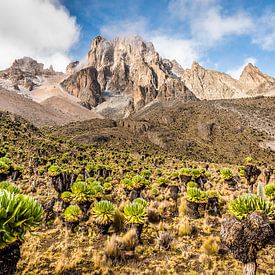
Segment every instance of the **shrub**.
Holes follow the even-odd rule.
[[[274,204],[268,201],[267,201],[256,195],[249,194],[245,194],[237,198],[230,203],[228,207],[228,211],[239,219],[241,219],[245,218],[248,214],[253,212],[259,210],[263,211],[267,216],[272,217],[273,217],[275,213],[275,209]]]
[[[73,194],[71,192],[67,191],[66,191],[62,193],[61,196],[62,200],[65,202],[71,202],[71,201],[73,198]]]
[[[3,158],[0,158],[0,173],[3,174],[8,174],[11,166],[11,162],[9,158],[5,157],[1,157]]]
[[[105,200],[101,200],[103,201],[98,202],[92,211],[92,216],[94,217],[97,224],[102,224],[102,225],[111,223],[114,221],[115,213],[115,208],[113,204],[109,201]]]
[[[1,249],[17,241],[24,241],[24,237],[27,231],[32,231],[34,227],[38,226],[42,220],[43,216],[43,209],[41,205],[31,197],[22,194],[14,193],[1,189],[0,192],[0,249]]]
[[[159,186],[166,185],[167,185],[171,182],[170,181],[168,178],[164,177],[159,177],[161,178],[158,178],[157,182]]]
[[[207,200],[207,193],[199,189],[199,188],[194,187],[192,188],[188,188],[187,191],[187,200],[191,202],[200,203],[206,202]]]
[[[60,174],[61,174],[62,170],[57,164],[54,164],[50,166],[48,170],[48,173],[50,177],[54,177]]]
[[[270,199],[274,200],[275,198],[275,183],[273,183],[265,185],[264,189],[266,196]]]
[[[6,181],[2,182],[0,182],[0,189],[4,189],[10,192],[11,193],[21,193],[21,191],[18,187],[11,183]]]
[[[133,200],[133,203],[137,203],[142,205],[145,209],[146,206],[147,208],[148,202],[142,198],[137,198]]]
[[[203,242],[202,247],[201,247],[203,252],[207,255],[216,255],[218,254],[219,246],[219,245],[216,238],[212,236],[211,236]]]
[[[178,234],[180,237],[185,236],[191,235],[192,231],[192,227],[188,219],[186,218],[184,218],[179,222],[178,227]]]
[[[194,168],[192,169],[191,170],[191,175],[193,179],[196,179],[200,177],[204,172],[204,170],[202,169]]]
[[[198,188],[198,184],[196,182],[192,181],[188,182],[186,186],[188,190],[188,188],[194,188],[192,187]]]
[[[81,208],[77,205],[72,205],[68,206],[65,210],[63,215],[64,219],[68,222],[75,222],[79,221],[80,216],[81,218],[82,212]]]
[[[192,176],[192,174],[191,170],[193,169],[190,168],[183,168],[179,170],[180,175],[188,176]]]
[[[103,192],[104,192],[104,188],[98,183],[100,182],[95,181],[87,185],[87,189],[86,192],[89,197],[99,197],[100,195],[100,198]]]
[[[233,175],[233,173],[231,169],[227,168],[222,168],[224,169],[221,169],[220,173],[223,179],[228,180],[232,179]]]
[[[142,204],[133,202],[131,203],[130,203],[124,207],[124,215],[126,220],[128,224],[144,224],[147,216],[146,209]]]

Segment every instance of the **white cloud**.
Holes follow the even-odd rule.
[[[174,59],[184,68],[190,67],[195,60],[199,60],[200,56],[200,54],[197,48],[193,43],[191,40],[186,40],[178,38],[175,38],[163,35],[159,35],[151,38],[152,41],[155,46],[156,49],[163,58],[166,58],[172,60]]]
[[[105,36],[107,38],[111,39],[117,36],[118,36],[139,35],[143,37],[147,36],[148,32],[147,31],[148,28],[146,19],[142,17],[138,17],[140,18],[135,18],[135,20],[123,20],[114,22],[101,26],[100,30],[101,34]]]
[[[200,56],[199,50],[192,40],[184,39],[174,35],[174,36],[165,34],[163,31],[149,31],[148,23],[144,17],[140,17],[133,20],[124,20],[120,21],[112,22],[101,27],[101,34],[105,37],[109,39],[119,36],[138,35],[149,42],[152,42],[157,52],[159,52],[160,56],[172,60],[174,59],[181,64],[183,68],[190,67],[194,60],[199,60]]]
[[[252,43],[259,45],[263,50],[271,51],[275,50],[275,12],[270,11],[266,11],[257,21],[256,27],[254,31]]]
[[[224,38],[228,36],[246,34],[252,29],[254,25],[253,21],[249,15],[240,11],[235,12],[233,15],[224,15],[218,0],[194,0],[190,2],[189,0],[172,0],[169,5],[169,10],[171,15],[189,26],[192,35],[192,39],[199,43],[205,47],[211,47]]]
[[[248,63],[250,63],[254,65],[256,65],[257,59],[253,57],[248,57],[250,58],[246,58],[241,66],[227,71],[226,73],[232,76],[233,78],[238,79],[239,79],[241,74],[243,71],[243,70]]]
[[[29,56],[36,59],[48,66],[52,64],[55,70],[64,70],[65,66],[70,62],[68,52],[74,43],[78,41],[79,35],[79,29],[74,18],[70,16],[67,10],[56,0],[2,0],[0,3],[0,53],[0,69],[8,68],[16,58],[20,58],[24,56]]]

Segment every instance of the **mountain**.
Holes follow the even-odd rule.
[[[79,100],[63,91],[59,84],[59,82],[63,80],[65,76],[63,73],[55,72],[51,66],[49,69],[44,69],[44,65],[29,57],[23,57],[25,58],[15,60],[10,68],[0,72],[0,111],[7,111],[21,116],[35,125],[40,127],[66,124],[73,121],[78,121],[96,118],[102,118],[102,116],[95,113],[95,111],[88,110],[79,104]]]
[[[44,65],[28,57],[15,60],[11,67],[4,71],[0,72],[0,86],[7,90],[21,93],[40,104],[46,104],[48,110],[52,108],[62,114],[71,117],[70,110],[75,114],[73,120],[85,120],[88,116],[118,120],[133,116],[141,110],[145,112],[146,106],[150,106],[157,102],[161,102],[173,106],[174,102],[186,103],[191,101],[242,98],[254,97],[259,95],[270,96],[275,96],[275,78],[262,73],[256,66],[249,64],[245,67],[239,79],[235,79],[224,73],[207,69],[194,61],[190,69],[184,69],[175,60],[162,59],[155,49],[152,43],[146,42],[138,36],[130,37],[119,37],[110,41],[98,35],[93,40],[85,63],[81,64],[77,61],[71,63],[67,66],[65,74],[54,71],[52,67],[44,70]],[[86,108],[85,113],[82,107]]]
[[[89,82],[87,76],[91,76],[91,73],[95,68],[97,72],[97,79],[101,88],[101,93],[95,92],[90,87],[90,93],[91,97],[87,99],[87,105],[97,106],[102,101],[109,101],[108,108],[113,110],[114,114],[121,109],[121,103],[118,108],[114,102],[113,98],[120,96],[120,102],[125,102],[125,106],[128,113],[132,111],[137,110],[156,99],[165,101],[170,100],[179,100],[184,102],[197,99],[194,95],[184,84],[178,77],[171,73],[167,64],[159,55],[155,50],[153,44],[145,42],[139,37],[116,38],[110,42],[99,35],[93,40],[91,48],[88,53],[87,62],[81,70],[74,73],[61,83],[62,87],[70,93],[83,99],[83,94],[87,95],[87,82]],[[71,91],[77,90],[76,94]]]
[[[267,94],[275,85],[275,78],[274,78],[262,73],[256,66],[249,64],[244,68],[239,80],[234,79],[230,75],[216,71],[210,70],[204,68],[196,62],[193,63],[191,69],[183,70],[176,61],[172,61],[173,65],[172,69],[181,79],[190,90],[200,99],[205,99],[209,100],[218,99],[243,98],[254,96]]]
[[[251,95],[252,96],[265,94],[269,92],[272,88],[275,88],[275,78],[269,76],[263,73],[255,66],[250,63],[244,68],[244,69],[240,77],[239,82],[240,83],[242,88],[246,93],[247,95]]]
[[[190,69],[183,69],[175,60],[171,61],[160,57],[156,51],[152,43],[146,42],[137,36],[133,37],[119,37],[109,41],[99,35],[92,41],[91,48],[88,53],[86,63],[81,65],[77,62],[70,63],[67,68],[68,78],[63,81],[60,85],[69,93],[78,97],[83,105],[89,108],[96,107],[97,112],[107,117],[116,119],[126,117],[142,108],[148,104],[156,100],[172,102],[174,100],[183,102],[187,102],[191,100],[204,99],[208,100],[238,98],[243,98],[260,95],[273,95],[273,88],[275,88],[275,78],[262,73],[259,69],[251,64],[248,64],[244,69],[239,80],[233,78],[229,75],[221,72],[205,69],[195,61]]]
[[[41,78],[46,77],[53,75],[60,74],[60,73],[55,72],[51,65],[49,69],[44,69],[44,64],[40,63],[33,59],[29,57],[23,57],[25,58],[18,59],[14,61],[10,68],[0,72],[0,84],[8,89],[13,90],[24,92],[31,91],[37,86],[39,86],[41,82]]]

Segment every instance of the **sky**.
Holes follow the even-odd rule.
[[[48,66],[52,64],[56,70],[63,70],[70,61],[79,60],[84,61],[93,39],[96,35],[101,35],[110,40],[116,36],[139,35],[147,41],[151,41],[157,50],[163,58],[176,59],[185,68],[189,68],[194,60],[207,68],[228,73],[237,79],[245,65],[249,62],[257,66],[265,73],[275,76],[275,0],[128,0],[0,0],[0,70],[9,67],[14,59],[29,56],[34,58]]]

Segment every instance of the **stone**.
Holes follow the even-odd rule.
[[[70,94],[77,97],[81,100],[81,104],[89,109],[96,106],[103,101],[101,95],[101,89],[99,84],[97,80],[97,70],[93,67],[87,67],[71,75],[63,81],[60,85]]]

